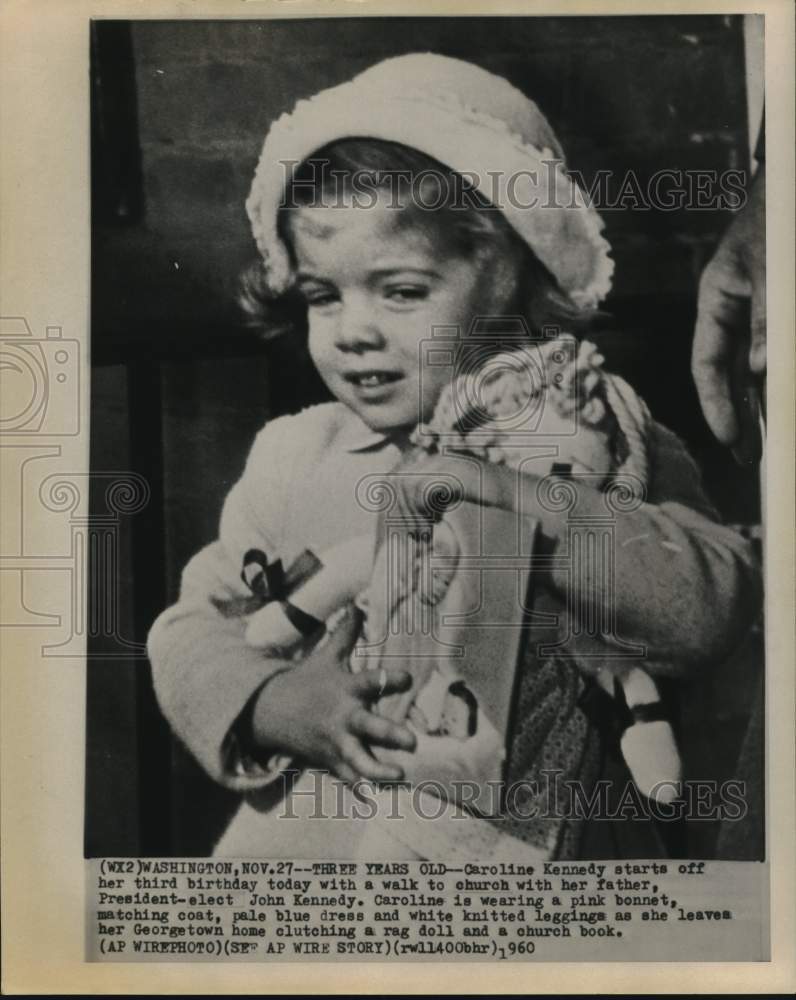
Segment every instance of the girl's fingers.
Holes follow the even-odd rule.
[[[340,748],[344,763],[348,765],[361,777],[375,781],[400,781],[403,777],[403,769],[396,764],[389,764],[378,761],[367,752],[356,737],[351,736],[341,743]]]
[[[348,784],[354,785],[360,780],[360,776],[353,767],[344,760],[339,760],[333,770],[336,776]]]
[[[400,481],[397,509],[414,534],[431,531],[435,523],[443,517],[447,506],[453,504],[455,491],[447,482],[438,476],[423,474],[414,474],[406,477]]]
[[[407,690],[412,685],[412,678],[407,670],[395,668],[380,668],[376,670],[366,670],[354,676],[354,694],[369,701],[375,700],[383,695],[397,693]]]
[[[351,728],[354,733],[361,738],[384,747],[412,752],[416,745],[416,739],[410,728],[363,709],[354,714],[351,721]]]

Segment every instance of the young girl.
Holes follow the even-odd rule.
[[[268,322],[306,334],[311,357],[336,401],[269,422],[254,443],[244,474],[225,502],[218,538],[186,566],[179,602],[157,619],[149,644],[158,701],[174,730],[212,777],[246,796],[216,851],[223,854],[318,858],[385,857],[385,846],[364,839],[368,814],[351,789],[360,778],[380,784],[401,781],[401,756],[415,752],[416,735],[407,724],[370,711],[376,700],[411,688],[411,674],[400,665],[353,674],[346,667],[362,621],[352,609],[329,637],[297,661],[270,657],[245,643],[247,615],[265,578],[271,596],[287,596],[291,573],[308,549],[317,553],[346,538],[375,537],[378,517],[361,499],[361,486],[399,469],[417,487],[403,491],[401,502],[422,521],[429,516],[424,482],[447,471],[461,479],[466,500],[528,515],[539,522],[547,569],[538,576],[534,605],[558,622],[545,638],[547,649],[570,636],[580,587],[611,605],[615,628],[602,636],[576,629],[576,656],[529,655],[521,670],[506,779],[528,786],[550,772],[588,792],[600,775],[602,735],[584,701],[588,678],[623,640],[643,650],[641,664],[650,674],[671,678],[722,660],[741,637],[758,605],[758,580],[748,543],[720,523],[701,489],[697,470],[676,437],[654,422],[647,431],[648,474],[644,502],[616,518],[612,593],[599,594],[599,581],[572,576],[557,555],[567,542],[568,514],[539,495],[540,475],[436,454],[424,455],[409,442],[417,426],[429,420],[451,376],[450,366],[431,363],[424,347],[438,328],[461,331],[466,364],[484,360],[484,337],[468,356],[467,332],[478,317],[521,317],[535,335],[550,326],[577,332],[609,289],[612,267],[598,216],[565,172],[559,143],[536,106],[506,81],[468,63],[430,54],[416,54],[383,61],[349,82],[300,103],[269,131],[247,205],[262,263],[247,279],[247,303],[266,310]],[[582,856],[582,824],[565,812],[526,822],[517,807],[502,827],[519,849],[528,844],[546,858]],[[604,496],[589,482],[578,484],[578,515],[604,514]],[[393,857],[428,857],[398,840],[387,848]],[[495,354],[504,349],[497,319],[490,326]],[[619,453],[628,445],[617,429],[613,444]],[[288,790],[283,775],[290,764],[295,781]],[[250,574],[254,551],[261,576]]]

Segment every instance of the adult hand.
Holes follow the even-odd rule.
[[[765,175],[762,166],[752,183],[747,202],[732,222],[701,278],[692,355],[692,370],[705,418],[718,440],[731,447],[739,461],[747,463],[760,458],[758,408],[764,406],[763,383],[766,367],[765,236]]]

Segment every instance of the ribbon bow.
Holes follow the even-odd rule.
[[[288,599],[289,595],[319,570],[323,565],[316,555],[307,549],[303,550],[285,571],[281,558],[270,563],[266,554],[258,549],[250,549],[244,555],[241,579],[247,585],[258,602],[259,607],[274,601],[279,601],[288,619],[301,635],[309,637],[324,627],[324,623],[292,604]]]
[[[259,549],[250,549],[244,554],[241,578],[254,595],[260,599],[263,605],[275,600],[286,600],[292,592],[305,582],[321,568],[322,563],[314,553],[306,549],[296,558],[286,571],[281,558],[269,563],[267,555]]]
[[[226,617],[239,617],[251,614],[272,601],[279,601],[292,624],[304,635],[313,634],[323,623],[291,604],[288,597],[324,565],[314,553],[305,548],[286,570],[281,558],[270,562],[263,550],[251,549],[245,553],[240,577],[250,592],[249,596],[226,599],[212,598],[212,603]]]

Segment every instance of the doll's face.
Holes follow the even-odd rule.
[[[479,259],[457,256],[434,229],[433,220],[427,225],[412,224],[406,210],[380,197],[375,205],[340,204],[292,209],[290,227],[297,268],[297,285],[308,305],[309,349],[319,373],[334,396],[357,413],[372,429],[386,432],[415,426],[419,421],[428,419],[451,370],[444,366],[428,366],[423,373],[421,402],[421,343],[431,336],[434,325],[455,325],[465,332],[474,315],[500,309],[502,303],[494,301],[492,274]]]

